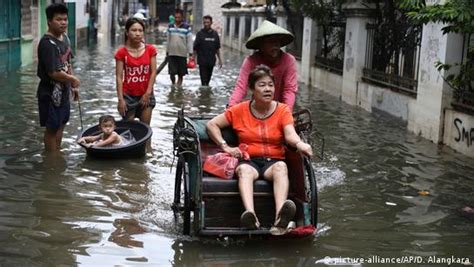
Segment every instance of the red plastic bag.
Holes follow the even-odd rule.
[[[204,163],[203,170],[206,172],[216,176],[220,178],[228,179],[232,179],[234,174],[235,169],[238,163],[238,159],[232,156],[228,153],[217,153],[207,157]]]
[[[208,173],[224,179],[232,179],[234,175],[235,169],[238,164],[239,160],[228,153],[220,152],[222,153],[217,153],[213,155],[208,156],[204,162],[203,170]],[[242,158],[246,160],[251,159],[247,151],[248,145],[244,144],[240,144],[239,148],[242,154]]]
[[[188,70],[189,69],[193,69],[196,68],[196,64],[194,60],[194,58],[190,57],[192,58],[189,58],[187,65]]]

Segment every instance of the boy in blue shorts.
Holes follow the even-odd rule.
[[[62,4],[51,4],[46,9],[46,13],[48,25],[48,31],[41,39],[38,45],[38,64],[37,75],[40,79],[37,92],[40,121],[41,126],[46,127],[43,140],[46,151],[59,151],[61,145],[64,126],[68,122],[70,113],[70,90],[75,100],[79,97],[77,88],[81,85],[79,79],[72,74],[71,58],[73,57],[68,38],[65,33],[68,25],[68,10],[66,6]]]

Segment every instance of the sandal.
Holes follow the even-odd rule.
[[[287,233],[287,229],[281,227],[273,226],[272,226],[269,231],[271,235],[273,235],[278,236],[283,235]]]
[[[279,212],[278,216],[274,224],[275,227],[286,229],[289,223],[293,218],[295,215],[296,211],[296,207],[295,203],[291,200],[286,200],[282,206],[282,207]]]
[[[260,225],[256,216],[253,212],[247,210],[243,212],[240,218],[240,223],[242,228],[248,229],[250,230],[254,230],[258,229]]]
[[[276,236],[283,235],[284,235],[290,232],[296,228],[296,225],[294,221],[290,221],[288,224],[288,226],[286,228],[274,226],[271,227],[269,231],[270,231],[271,234]]]

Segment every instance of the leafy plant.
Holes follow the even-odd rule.
[[[321,56],[327,58],[331,56],[338,57],[339,55],[330,52],[337,51],[344,51],[345,33],[340,31],[344,27],[340,27],[344,22],[345,18],[342,12],[342,5],[348,0],[333,0],[335,1],[321,0],[310,1],[304,0],[290,0],[290,5],[294,10],[298,10],[298,13],[302,12],[305,17],[308,17],[317,22],[318,26],[320,26],[322,31],[322,43]],[[342,61],[344,58],[336,58]],[[343,57],[342,52],[339,57]]]
[[[443,5],[437,5],[427,6],[424,0],[401,0],[401,5],[413,10],[407,13],[408,16],[417,21],[425,24],[429,22],[440,22],[447,25],[442,28],[443,34],[452,33],[457,33],[464,34],[465,38],[466,54],[463,61],[452,65],[439,62],[434,62],[438,71],[448,71],[454,67],[458,67],[459,71],[455,74],[448,74],[444,79],[450,87],[454,88],[454,97],[457,102],[462,102],[474,107],[474,39],[472,38],[474,33],[474,0],[449,0]]]

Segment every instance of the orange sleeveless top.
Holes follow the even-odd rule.
[[[277,103],[277,106],[274,112],[268,117],[264,119],[258,119],[251,113],[250,106],[251,101],[245,101],[229,108],[224,114],[226,118],[236,132],[240,143],[244,143],[248,145],[248,152],[251,157],[264,157],[280,159],[285,159],[285,150],[284,145],[285,141],[284,136],[284,127],[289,124],[294,124],[294,119],[288,105],[281,103]]]

